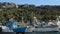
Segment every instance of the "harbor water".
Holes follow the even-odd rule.
[[[26,32],[28,33],[23,33],[26,34],[60,34],[60,32]]]

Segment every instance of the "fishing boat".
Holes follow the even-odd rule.
[[[28,26],[23,26],[25,25],[21,26],[20,24],[18,28],[18,22],[14,22],[14,26],[13,24],[12,29],[8,28],[10,27],[2,26],[2,32],[25,32],[25,31],[27,27]]]
[[[26,32],[51,32],[49,31],[54,32],[58,32],[59,30],[57,23],[56,25],[57,21],[56,23],[50,22],[47,23],[43,22],[39,24],[38,23],[37,19],[35,18],[37,17],[34,17],[32,23],[34,26],[34,27],[27,28]]]

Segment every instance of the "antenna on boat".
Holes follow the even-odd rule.
[[[23,22],[23,16],[22,18],[22,24]]]
[[[22,14],[21,21],[22,19],[21,23],[24,24],[24,22],[23,18],[24,20],[23,15],[23,11]]]
[[[22,24],[26,24],[24,22],[24,18],[22,16]]]
[[[32,20],[35,16],[36,15],[32,12],[31,16],[32,18]]]
[[[33,25],[33,12],[31,12],[30,21],[30,25]]]
[[[33,18],[34,14],[33,16],[33,11],[31,14],[31,18]]]

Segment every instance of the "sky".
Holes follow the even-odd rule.
[[[0,0],[0,2],[13,2],[17,4],[32,4],[37,6],[44,5],[60,5],[60,0]]]

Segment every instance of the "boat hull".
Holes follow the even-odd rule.
[[[22,28],[16,28],[12,30],[15,32],[25,32],[25,31],[27,27],[20,27]]]
[[[32,31],[35,32],[56,32],[60,30],[57,28],[36,28]]]

